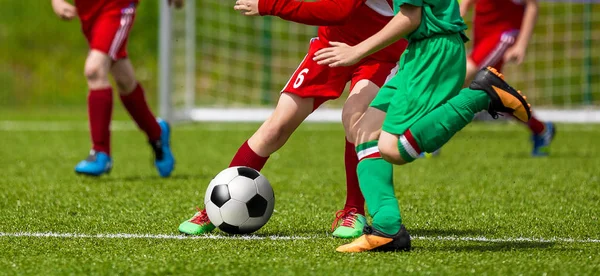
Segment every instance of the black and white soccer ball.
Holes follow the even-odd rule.
[[[268,180],[259,172],[251,168],[245,167],[230,167],[220,172],[210,183],[206,192],[204,201],[207,214],[211,222],[222,231],[232,234],[248,234],[256,231],[266,224],[273,213],[275,200],[273,190]]]

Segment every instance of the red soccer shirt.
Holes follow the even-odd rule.
[[[137,4],[140,0],[75,0],[75,5],[77,9],[77,13],[82,21],[88,20],[99,14],[102,10],[115,9],[120,9],[129,4]]]
[[[274,15],[290,21],[311,25],[319,25],[318,34],[321,41],[325,43],[332,41],[343,42],[351,46],[359,43],[381,30],[394,16],[392,0],[333,0],[312,2],[281,0],[259,0],[259,10],[261,15]],[[370,56],[373,59],[391,62],[397,62],[407,45],[407,40],[401,40]]]
[[[525,8],[525,4],[523,0],[478,0],[475,5],[474,27],[477,37],[477,33],[491,35],[501,33],[512,30],[516,30],[520,29],[524,14]]]

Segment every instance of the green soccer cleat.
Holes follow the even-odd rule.
[[[181,223],[179,227],[179,231],[184,234],[191,235],[198,235],[207,234],[216,228],[210,221],[206,213],[206,209],[200,210],[198,207],[198,212],[190,219]]]
[[[333,236],[336,237],[345,239],[356,238],[362,235],[364,226],[366,225],[366,219],[364,215],[359,214],[355,208],[353,208],[346,210],[340,210],[336,213],[336,217],[332,225]]]

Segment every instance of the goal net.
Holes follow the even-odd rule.
[[[160,115],[173,120],[213,121],[261,121],[267,118],[277,101],[280,92],[307,52],[310,38],[316,36],[316,27],[289,22],[273,17],[244,17],[233,10],[233,2],[216,0],[187,0],[185,9],[179,11],[168,8],[161,0],[160,47]],[[572,0],[568,1],[541,1],[538,22],[523,65],[506,65],[503,72],[513,85],[523,91],[534,106],[534,112],[542,119],[563,122],[600,122],[600,111],[594,108],[600,101],[600,4],[590,0]],[[308,119],[314,121],[339,121],[344,98],[326,103]],[[471,26],[469,15],[466,23]]]

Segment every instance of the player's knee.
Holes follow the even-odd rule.
[[[93,82],[104,81],[104,80],[108,81],[107,71],[101,64],[95,63],[86,63],[84,70],[84,74],[88,82]]]
[[[384,160],[393,164],[400,165],[404,164],[405,163],[401,157],[399,151],[397,144],[397,140],[395,143],[393,140],[385,139],[380,139],[378,143],[378,147],[381,155]]]

